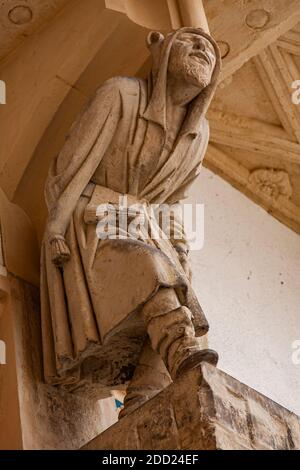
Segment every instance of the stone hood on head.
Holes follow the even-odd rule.
[[[216,64],[212,76],[211,82],[192,102],[189,107],[189,111],[184,121],[181,131],[182,134],[197,134],[199,130],[201,123],[205,116],[216,89],[221,68],[221,58],[219,49],[217,44],[211,36],[199,28],[185,27],[171,33],[164,39],[162,35],[158,38],[157,43],[160,53],[157,61],[154,62],[151,74],[149,78],[150,100],[148,105],[143,115],[145,119],[152,121],[162,126],[163,129],[166,129],[166,102],[167,80],[169,60],[172,47],[178,36],[183,33],[192,33],[202,36],[211,42],[214,48],[216,57]],[[163,40],[163,45],[160,44]]]

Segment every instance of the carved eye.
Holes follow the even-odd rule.
[[[181,40],[180,41],[184,43],[193,43],[194,42],[193,39],[189,38],[181,38]]]

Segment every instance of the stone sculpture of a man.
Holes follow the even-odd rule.
[[[197,337],[207,332],[208,325],[191,287],[187,260],[188,248],[185,236],[159,239],[125,236],[102,239],[96,229],[101,217],[96,207],[106,205],[115,208],[120,217],[119,197],[126,194],[131,202],[142,204],[142,220],[147,219],[150,227],[157,225],[150,213],[150,204],[169,204],[173,209],[172,229],[182,222],[176,217],[176,208],[199,173],[208,142],[209,131],[205,115],[216,88],[220,69],[220,55],[215,41],[200,29],[183,28],[164,37],[158,32],[149,33],[148,43],[153,59],[152,73],[148,81],[135,78],[116,77],[104,83],[73,125],[63,148],[50,169],[45,191],[49,214],[42,250],[42,278],[41,297],[45,381],[71,391],[99,398],[108,396],[109,390],[128,387],[123,415],[133,410],[187,370],[206,361],[217,364],[217,355],[214,351],[201,349]]]

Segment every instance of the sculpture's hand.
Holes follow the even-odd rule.
[[[70,258],[70,251],[68,246],[63,236],[58,235],[54,237],[53,237],[50,242],[51,246],[51,254],[52,262],[58,267],[62,267],[66,261],[67,262]]]
[[[192,281],[192,272],[187,253],[180,251],[178,254],[179,260],[184,271],[187,277],[190,282]]]

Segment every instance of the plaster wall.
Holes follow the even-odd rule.
[[[229,374],[294,412],[300,415],[300,365],[295,365],[292,360],[293,351],[292,345],[295,340],[300,340],[300,237],[275,219],[209,170],[204,168],[192,191],[190,202],[205,203],[205,241],[203,250],[191,252],[193,268],[193,283],[199,299],[210,323],[209,343],[220,355],[219,367]]]

